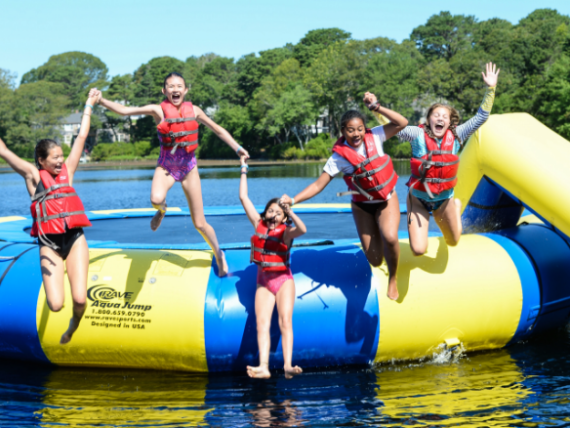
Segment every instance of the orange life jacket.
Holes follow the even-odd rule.
[[[80,199],[74,189],[69,184],[69,179],[67,167],[64,163],[60,174],[54,178],[50,173],[45,170],[39,171],[44,190],[38,189],[32,198],[31,212],[34,222],[30,234],[34,237],[38,237],[42,242],[57,250],[57,246],[42,235],[49,234],[63,234],[68,229],[91,226],[90,222],[85,214],[84,207]]]
[[[283,236],[287,227],[284,223],[271,230],[269,230],[265,222],[260,220],[254,234],[251,239],[251,261],[259,265],[263,271],[281,271],[286,270],[289,266],[290,248],[284,243]]]
[[[424,191],[432,198],[436,195],[446,190],[454,188],[457,182],[457,173],[459,165],[459,156],[453,153],[455,141],[455,137],[449,128],[445,134],[439,147],[434,139],[432,138],[424,131],[425,142],[428,153],[420,158],[411,158],[411,177],[407,184],[410,189],[415,188],[418,190]],[[424,124],[419,126],[424,129]]]
[[[354,173],[343,177],[350,191],[337,194],[340,196],[347,194],[352,194],[352,201],[359,202],[378,200],[385,201],[394,188],[397,182],[398,176],[395,172],[391,158],[387,155],[379,156],[374,139],[374,137],[370,129],[366,129],[364,141],[367,158],[363,157],[354,150],[346,145],[344,137],[339,138],[333,146],[333,151],[341,156],[351,163],[355,168]]]
[[[164,114],[164,121],[157,125],[158,137],[163,148],[172,148],[171,152],[173,155],[178,147],[183,147],[189,154],[198,147],[198,131],[199,125],[195,118],[193,106],[191,102],[183,102],[179,109],[166,99],[160,105]]]

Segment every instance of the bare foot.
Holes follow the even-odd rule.
[[[284,368],[285,376],[286,379],[290,379],[294,377],[293,376],[303,373],[303,371],[299,366],[295,366],[293,367],[286,367]]]
[[[216,261],[218,266],[218,275],[219,277],[223,277],[227,275],[229,270],[225,256],[224,252],[220,250],[220,256],[216,257]]]
[[[263,366],[254,367],[250,366],[247,366],[247,374],[252,378],[270,379],[271,375],[267,366],[263,365]]]
[[[156,231],[160,226],[163,219],[166,211],[162,212],[161,210],[157,210],[151,221],[150,226],[152,231]],[[165,206],[165,211],[166,209],[166,204]]]
[[[75,317],[72,317],[69,324],[68,330],[61,336],[60,343],[62,345],[69,343],[72,337],[72,336],[77,329],[79,325],[79,321],[75,321]]]
[[[389,283],[387,297],[392,300],[396,300],[399,298],[399,294],[397,286],[396,278],[395,276],[389,280]]]

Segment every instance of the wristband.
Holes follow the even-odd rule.
[[[246,168],[246,172],[247,171],[249,170],[249,166],[246,164],[244,164],[240,166],[240,170],[242,168]]]
[[[85,107],[90,107],[93,111],[94,106],[91,105],[87,103],[86,102]]]
[[[376,111],[376,110],[379,106],[379,105],[378,101],[377,101],[373,103],[368,107],[370,111]]]
[[[239,154],[239,151],[243,149],[243,148],[240,144],[236,150],[236,154]]]
[[[295,201],[294,197],[291,197],[291,205],[292,207],[295,203]]]

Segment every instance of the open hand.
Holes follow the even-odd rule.
[[[490,62],[486,64],[486,73],[482,71],[482,76],[484,81],[487,86],[492,87],[497,86],[498,76],[501,70],[496,68],[496,65],[491,62]]]
[[[371,107],[369,106],[371,105],[378,102],[377,98],[374,93],[366,92],[364,96],[363,101],[367,108]]]

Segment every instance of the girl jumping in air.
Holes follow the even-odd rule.
[[[271,376],[269,369],[270,333],[271,319],[275,304],[277,304],[284,362],[285,377],[289,379],[295,375],[302,373],[302,368],[292,365],[293,338],[292,317],[295,298],[295,283],[289,266],[290,250],[293,239],[306,233],[306,227],[299,217],[295,215],[288,205],[280,204],[278,198],[271,199],[267,204],[263,213],[259,215],[248,196],[247,179],[248,166],[245,162],[247,156],[241,156],[241,174],[239,196],[247,216],[256,231],[251,240],[252,261],[258,264],[257,287],[255,298],[255,310],[257,322],[257,333],[259,353],[259,366],[255,367],[248,366],[247,370],[249,377],[260,378],[267,378]],[[288,224],[292,219],[294,226]]]
[[[74,174],[79,163],[90,128],[90,118],[93,107],[100,93],[94,89],[90,91],[83,115],[80,130],[67,159],[64,159],[62,148],[54,140],[48,139],[39,140],[35,148],[35,165],[21,159],[7,148],[4,142],[0,139],[0,156],[19,174],[24,178],[28,192],[32,200],[31,213],[34,220],[31,235],[38,238],[41,271],[48,307],[55,312],[61,311],[64,303],[64,274],[67,270],[73,302],[73,314],[67,330],[61,337],[60,344],[67,344],[79,325],[85,310],[89,255],[87,243],[82,228],[92,226],[84,212],[84,206],[72,186]]]
[[[460,200],[454,198],[454,188],[457,182],[456,176],[459,162],[458,153],[463,143],[488,119],[493,104],[499,71],[493,63],[486,63],[486,73],[482,73],[483,80],[488,87],[476,116],[459,126],[459,114],[454,108],[445,104],[435,103],[428,109],[425,125],[407,127],[398,133],[398,139],[411,142],[412,149],[411,170],[412,176],[407,184],[410,188],[407,200],[409,237],[411,249],[414,255],[421,256],[427,252],[429,215],[431,211],[448,245],[455,246],[459,241],[462,232]],[[373,103],[377,100],[374,94],[366,93],[365,100]]]
[[[385,256],[389,273],[388,298],[395,300],[399,297],[396,276],[400,250],[398,236],[400,217],[400,209],[397,195],[394,189],[398,177],[394,170],[390,157],[383,152],[383,142],[390,138],[406,127],[408,121],[398,113],[383,107],[376,102],[369,102],[365,101],[370,110],[378,112],[388,119],[388,124],[371,129],[366,127],[366,117],[358,111],[354,110],[347,111],[341,118],[341,136],[333,147],[333,154],[328,160],[320,177],[293,198],[283,194],[281,200],[282,204],[292,205],[309,199],[321,192],[338,173],[342,172],[352,198],[351,204],[353,216],[364,252],[370,264],[376,267],[380,266]]]
[[[167,207],[166,202],[167,193],[176,181],[181,182],[190,210],[193,223],[215,254],[220,277],[226,275],[228,270],[224,255],[219,246],[215,231],[205,220],[200,180],[194,151],[198,146],[198,131],[199,123],[207,126],[239,155],[249,156],[246,150],[238,144],[226,130],[215,123],[198,107],[189,102],[185,102],[184,98],[188,91],[184,78],[179,73],[170,73],[165,79],[162,91],[166,98],[159,106],[153,104],[142,107],[129,107],[101,98],[98,103],[119,115],[150,115],[155,119],[161,146],[160,155],[152,182],[150,203],[158,210],[151,221],[151,229],[154,231],[158,229],[165,215]]]

